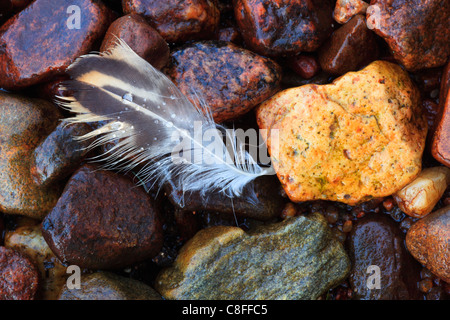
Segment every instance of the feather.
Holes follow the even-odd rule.
[[[237,138],[234,131],[218,125],[213,120],[210,109],[200,100],[195,106],[166,76],[140,57],[119,38],[116,46],[107,52],[85,55],[77,59],[67,70],[72,79],[63,83],[61,89],[71,96],[58,96],[56,100],[57,104],[75,114],[75,116],[64,120],[69,124],[83,122],[99,122],[99,127],[78,139],[93,139],[90,148],[118,141],[113,147],[98,158],[106,163],[102,168],[120,170],[136,170],[135,174],[143,184],[151,182],[160,187],[170,179],[180,181],[183,193],[196,191],[204,195],[216,189],[229,197],[239,196],[246,184],[260,176],[274,173],[272,168],[260,166],[245,149],[245,145]],[[207,132],[208,139],[204,139]]]

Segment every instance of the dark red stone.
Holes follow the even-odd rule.
[[[349,235],[348,242],[348,251],[353,267],[349,279],[353,292],[353,297],[357,300],[402,300],[419,299],[420,293],[417,287],[417,283],[420,279],[420,266],[407,251],[404,242],[404,236],[398,227],[392,219],[384,215],[378,214],[370,214],[355,223]],[[380,285],[380,289],[372,288],[368,288],[367,283],[370,282],[369,276],[374,275],[374,271],[368,271],[368,266],[375,266],[379,267]]]
[[[305,79],[310,79],[319,73],[321,69],[320,65],[316,57],[309,55],[301,54],[289,59],[288,64],[291,69],[300,76]]]
[[[266,0],[234,0],[235,17],[243,38],[247,46],[252,50],[263,55],[272,56],[294,55],[303,51],[310,52],[315,51],[328,37],[332,33],[333,16],[333,1],[325,0],[310,1]]]
[[[96,42],[102,37],[113,18],[112,12],[99,1],[87,0],[61,0],[57,2],[50,0],[36,0],[22,11],[6,22],[0,29],[0,88],[18,89],[46,81],[55,75],[60,74],[79,56],[92,50]],[[68,29],[68,23],[72,13],[67,13],[67,9],[72,5],[78,6],[80,10],[80,29]]]
[[[119,38],[126,42],[137,54],[150,63],[156,68],[159,69],[166,65],[169,59],[170,52],[169,47],[165,41],[154,28],[149,25],[144,18],[136,14],[131,14],[119,18],[112,23],[108,29],[99,51],[105,51],[113,47]]]
[[[434,0],[372,0],[370,5],[367,10],[367,17],[368,27],[371,28],[387,42],[394,56],[407,70],[412,71],[428,68],[438,67],[445,64],[450,52],[450,34],[448,31],[450,24],[450,1]]]
[[[337,75],[341,75],[351,71],[355,71],[375,60],[378,56],[378,48],[374,33],[366,27],[365,17],[361,15],[357,15],[337,30],[331,36],[319,50],[319,61],[323,70],[331,74]]]
[[[450,60],[444,69],[440,87],[439,106],[439,114],[436,119],[431,149],[433,157],[440,162],[450,168]]]
[[[250,183],[245,187],[241,196],[231,199],[217,192],[212,192],[202,196],[200,192],[188,193],[183,193],[177,186],[176,181],[166,185],[165,190],[168,197],[175,206],[186,211],[200,211],[219,212],[229,217],[250,218],[261,221],[266,221],[279,216],[284,208],[284,200],[281,195],[273,191],[281,189],[279,182],[276,178],[267,176],[259,178]]]
[[[39,275],[38,271],[34,265],[24,256],[20,253],[14,250],[0,246],[0,300],[31,300],[35,298],[38,287]]]
[[[144,16],[148,21],[161,35],[167,42],[181,42],[191,40],[197,40],[212,39],[218,30],[220,15],[216,0],[166,0],[162,1],[158,0],[123,0],[123,10],[126,14],[131,13],[135,13]]]
[[[272,95],[278,90],[281,78],[281,67],[273,61],[241,48],[231,43],[218,41],[204,41],[182,47],[172,52],[172,62],[164,71],[173,81],[184,94],[195,102],[196,94],[210,106],[214,119],[218,122],[222,122],[236,118],[246,113]]]
[[[162,231],[158,209],[154,202],[146,192],[127,177],[108,171],[104,171],[92,166],[84,165],[69,180],[63,193],[55,207],[45,218],[42,223],[42,230],[44,238],[57,257],[64,263],[73,264],[90,269],[114,269],[124,267],[151,258],[160,251],[162,244]]]

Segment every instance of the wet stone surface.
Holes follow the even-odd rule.
[[[263,55],[272,56],[294,55],[304,51],[308,52],[315,51],[326,39],[331,34],[333,20],[332,16],[333,6],[332,1],[327,0],[311,1],[290,1],[278,0],[274,1],[266,0],[236,0],[234,8],[236,20],[245,43],[250,49]]]
[[[139,281],[116,275],[116,274],[108,272],[95,272],[95,273],[83,275],[81,279],[81,289],[69,289],[65,285],[60,294],[59,300],[161,300],[160,295],[153,289],[149,286]]]
[[[171,54],[172,62],[164,71],[174,82],[182,92],[196,102],[195,96],[196,94],[210,106],[215,122],[222,122],[236,118],[248,112],[254,107],[269,97],[278,90],[281,77],[281,67],[273,61],[241,48],[231,43],[216,41],[204,41],[181,47]]]
[[[0,210],[7,214],[17,214],[24,215],[34,218],[43,218],[54,206],[61,192],[61,186],[54,184],[46,186],[42,186],[35,183],[32,177],[30,169],[34,150],[37,146],[56,126],[58,120],[61,116],[56,106],[46,101],[0,92]]]
[[[352,262],[352,270],[349,278],[351,286],[353,290],[353,297],[358,300],[402,300],[419,299],[420,294],[415,284],[419,281],[420,265],[414,261],[411,255],[407,251],[404,244],[404,236],[395,224],[393,220],[388,217],[381,214],[371,214],[357,222],[353,227],[348,240],[348,247],[350,258]],[[375,275],[379,275],[380,282],[377,284],[375,281]],[[370,275],[374,275],[373,280],[369,279]],[[376,266],[372,270],[371,266]]]
[[[37,270],[33,264],[25,256],[14,250],[0,246],[0,300],[30,300],[34,299],[38,288],[39,275]]]
[[[87,148],[91,142],[77,140],[76,138],[81,136],[93,130],[89,125],[84,123],[68,125],[62,121],[52,133],[51,133],[37,146],[32,155],[31,168],[31,174],[35,182],[40,185],[49,185],[59,181],[69,176],[80,165],[87,153]]]
[[[410,71],[441,66],[445,64],[449,55],[450,49],[450,34],[447,29],[450,24],[450,2],[438,0],[415,0],[411,1],[407,0],[378,0],[371,1],[371,5],[367,8],[367,20],[369,28],[371,28],[386,41],[393,53],[395,59],[405,66]]]
[[[117,269],[150,258],[160,251],[162,244],[162,233],[158,208],[148,194],[141,188],[137,188],[134,182],[127,177],[108,171],[102,171],[90,165],[84,165],[71,177],[55,207],[45,218],[42,223],[43,236],[52,250],[63,263],[72,264],[91,269]]]
[[[302,216],[288,219],[282,222],[262,227],[246,233],[241,228],[220,226],[204,229],[195,235],[181,250],[173,266],[161,272],[158,276],[155,287],[165,299],[314,299],[344,279],[350,270],[350,264],[347,256],[340,243],[331,236],[324,218],[319,214],[314,214],[307,217]]]
[[[416,222],[408,231],[406,238],[406,244],[409,250],[414,257],[436,275],[445,281],[450,283],[450,205],[430,214],[424,218]]]
[[[280,189],[280,185],[275,177],[262,177],[247,185],[242,195],[232,199],[226,197],[218,192],[214,192],[202,196],[199,192],[182,194],[180,190],[176,187],[176,182],[167,185],[165,189],[168,196],[172,203],[181,209],[188,211],[199,211],[197,210],[219,212],[223,214],[245,218],[250,218],[264,221],[279,216],[284,204],[284,199],[275,191]]]
[[[105,51],[113,47],[117,42],[117,38],[123,39],[136,53],[155,67],[155,68],[160,69],[165,66],[169,59],[169,47],[165,41],[154,28],[149,25],[144,18],[136,14],[129,14],[114,21],[107,30],[105,37],[100,48],[100,51]]]
[[[330,74],[341,75],[350,71],[355,71],[375,60],[378,56],[379,49],[373,32],[366,27],[365,17],[361,15],[355,15],[351,20],[335,31],[323,46],[319,49],[319,60],[322,69]]]
[[[174,0],[163,1],[155,0],[123,0],[123,11],[126,13],[135,13],[144,16],[148,21],[161,35],[167,42],[181,42],[191,40],[197,40],[212,39],[219,27],[220,13],[217,6],[217,1],[205,0],[190,0],[186,1]]]
[[[113,17],[112,12],[99,1],[85,0],[61,0],[56,7],[53,0],[36,0],[32,4],[1,26],[0,31],[0,72],[0,88],[17,89],[43,82],[58,74],[60,74],[79,56],[87,53],[93,49],[95,44],[104,34]],[[83,23],[80,23],[80,28],[69,28],[67,9],[70,5],[75,5],[82,9]]]

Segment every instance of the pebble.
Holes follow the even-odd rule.
[[[169,76],[182,92],[195,103],[195,93],[208,104],[211,109],[215,122],[222,122],[236,118],[248,112],[257,105],[268,98],[278,90],[281,79],[281,67],[273,61],[241,48],[231,43],[218,41],[205,41],[187,45],[173,51],[171,55],[172,63],[163,71]]]
[[[0,300],[32,300],[35,298],[39,282],[39,274],[34,265],[25,256],[14,250],[0,246]]]
[[[235,18],[245,43],[250,49],[262,55],[274,57],[275,56],[293,55],[303,52],[311,52],[317,50],[332,32],[332,26],[333,20],[332,16],[333,6],[332,1],[326,0],[320,0],[312,2],[299,1],[263,0],[238,0],[234,2]]]
[[[76,170],[85,158],[90,141],[82,141],[75,139],[93,130],[87,123],[78,123],[68,125],[62,121],[35,149],[32,156],[31,165],[31,174],[35,182],[39,185],[50,185],[54,183],[66,178]]]
[[[61,74],[78,57],[92,50],[96,42],[103,36],[113,17],[113,13],[99,1],[87,0],[61,0],[56,4],[51,0],[36,0],[0,27],[0,47],[4,48],[0,52],[0,88],[13,89],[18,89],[44,82],[56,75]],[[79,26],[76,25],[75,15],[72,19],[67,11],[70,6],[77,6],[81,9],[80,14],[81,18]]]
[[[419,220],[410,227],[406,236],[406,244],[408,249],[414,257],[434,274],[446,282],[450,282],[450,205],[429,214],[424,218]]]
[[[81,278],[80,289],[69,289],[66,284],[59,295],[59,300],[161,300],[161,296],[151,287],[139,281],[114,274],[114,273],[102,271],[84,275]]]
[[[318,213],[307,216],[301,216],[287,219],[279,223],[263,226],[245,233],[242,229],[235,227],[217,226],[201,230],[183,246],[173,266],[160,272],[156,280],[155,289],[166,299],[230,299],[234,300],[245,299],[306,299],[316,299],[330,288],[339,284],[348,274],[351,266],[342,245],[332,237],[324,217]]]
[[[54,184],[44,186],[36,184],[32,178],[30,169],[34,150],[37,146],[57,125],[57,121],[61,116],[57,107],[45,100],[29,98],[22,96],[0,92],[0,189],[0,211],[7,214],[18,214],[28,216],[32,218],[41,219],[51,210],[56,203],[61,191],[61,186]]]
[[[35,225],[27,225],[19,227],[13,231],[9,231],[6,235],[5,240],[5,247],[16,250],[29,258],[36,267],[39,272],[40,283],[38,293],[38,298],[45,300],[56,300],[60,291],[65,283],[68,275],[66,272],[67,268],[60,261],[50,249],[42,235],[41,229],[39,224]]]
[[[439,104],[439,114],[435,120],[435,124],[431,147],[432,154],[435,159],[450,168],[450,93],[450,60],[444,69],[441,82]]]
[[[174,43],[192,40],[197,40],[212,39],[215,35],[219,27],[220,13],[216,1],[204,0],[190,0],[186,1],[168,0],[162,2],[158,0],[123,0],[123,10],[125,14],[134,13],[140,15],[146,18],[153,28],[155,28],[168,43]]]
[[[335,75],[341,75],[351,71],[355,71],[377,59],[379,51],[375,34],[366,27],[365,17],[361,15],[356,15],[351,20],[335,31],[320,49],[318,55],[321,68],[326,72]]]
[[[438,67],[444,65],[447,61],[450,50],[450,34],[447,29],[450,24],[450,1],[432,0],[427,1],[417,0],[378,0],[370,5],[367,9],[367,19],[368,27],[374,31],[386,41],[395,59],[401,63],[409,71],[413,71],[428,68]]]
[[[350,284],[353,290],[353,297],[357,300],[402,300],[419,299],[420,295],[416,285],[420,279],[420,266],[411,256],[407,251],[404,245],[404,236],[393,220],[386,216],[381,214],[371,214],[355,222],[348,238],[348,250],[350,258],[352,262],[352,270],[349,279]],[[369,288],[368,284],[377,284],[371,277],[375,275],[374,271],[370,271],[369,266],[375,266],[379,268],[379,274],[380,278],[379,288]]]
[[[340,24],[344,24],[348,22],[351,18],[359,14],[364,15],[369,5],[368,3],[362,0],[337,0],[333,14],[334,19]]]
[[[155,68],[160,69],[166,65],[169,59],[170,50],[168,45],[158,32],[148,24],[144,18],[136,14],[130,14],[121,17],[113,22],[108,29],[99,51],[106,51],[114,46],[118,38],[122,39],[125,42],[140,56],[154,66]]]
[[[263,221],[267,221],[280,215],[284,205],[284,199],[278,194],[273,191],[279,186],[278,180],[274,177],[260,177],[247,185],[244,190],[241,196],[231,199],[217,192],[212,192],[202,196],[200,192],[190,193],[184,193],[176,187],[177,182],[171,182],[164,187],[167,195],[173,204],[177,207],[187,211],[207,211],[218,212],[230,216],[234,216],[242,218],[250,218]]]
[[[108,171],[103,171],[91,165],[82,165],[69,180],[60,198],[54,208],[45,218],[42,223],[42,233],[47,243],[58,258],[65,264],[75,264],[82,268],[93,269],[113,269],[128,266],[152,257],[160,251],[162,244],[162,233],[158,209],[155,203],[143,189],[138,187],[130,178]]]
[[[287,89],[276,94],[260,105],[256,111],[257,122],[261,130],[262,137],[266,141],[274,169],[284,189],[292,202],[319,200],[339,201],[351,205],[366,201],[370,198],[380,198],[394,193],[412,181],[421,170],[423,153],[427,131],[426,120],[421,114],[420,93],[405,71],[397,65],[383,61],[376,61],[360,71],[347,73],[330,84],[320,86],[313,84]],[[279,134],[273,139],[266,133],[272,129]]]
[[[293,57],[288,60],[288,66],[296,73],[305,79],[310,79],[317,75],[321,70],[320,64],[315,56],[303,54],[300,54],[294,57]]]

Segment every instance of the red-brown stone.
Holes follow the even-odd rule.
[[[326,0],[308,1],[298,0],[293,1],[281,0],[234,0],[235,17],[243,38],[247,46],[252,50],[262,55],[273,56],[294,55],[303,51],[310,52],[315,51],[327,38],[331,34],[333,21],[332,15],[333,9],[333,5],[332,1]]]
[[[123,0],[123,11],[126,13],[135,13],[144,16],[148,21],[161,35],[167,42],[181,42],[191,40],[197,40],[212,39],[217,31],[219,26],[220,14],[217,4],[217,0]]]
[[[140,56],[158,69],[162,68],[168,61],[170,52],[169,47],[165,41],[156,30],[149,25],[144,18],[136,14],[131,14],[119,18],[112,23],[108,29],[104,39],[100,48],[100,51],[106,51],[114,46],[119,38],[125,42]]]
[[[112,12],[99,1],[87,0],[61,0],[57,2],[50,0],[37,0],[6,22],[0,29],[0,88],[18,89],[43,82],[58,74],[62,73],[77,57],[92,50],[97,41],[102,37],[113,18]],[[70,6],[79,6],[80,28],[69,28],[70,22],[72,11],[67,12]]]

